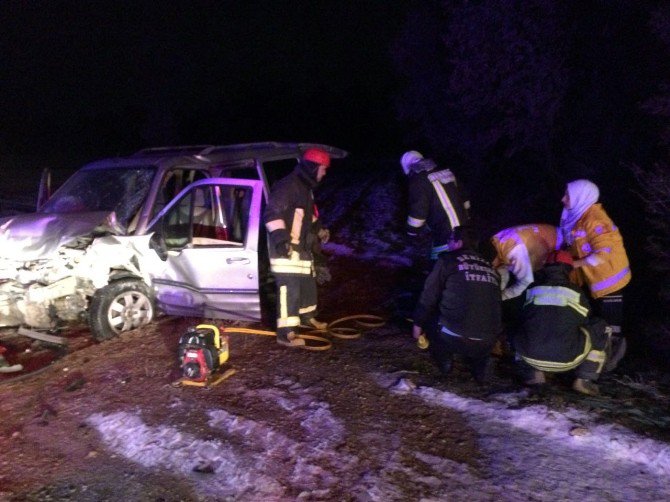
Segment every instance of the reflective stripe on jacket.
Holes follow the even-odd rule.
[[[407,222],[407,230],[409,234],[414,234],[427,225],[431,229],[434,248],[432,253],[434,259],[438,253],[449,250],[447,244],[450,240],[453,228],[466,224],[469,220],[469,201],[463,191],[459,186],[452,172],[448,169],[425,172],[413,173],[409,175],[409,208]]]
[[[586,325],[589,312],[589,303],[584,293],[576,286],[569,282],[568,273],[562,266],[546,266],[538,278],[538,284],[528,289],[526,293],[526,301],[521,313],[521,322],[518,330],[513,336],[515,349],[519,355],[532,366],[545,371],[566,371],[578,365],[584,358],[591,348],[590,338],[581,328]]]

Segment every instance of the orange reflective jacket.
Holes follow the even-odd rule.
[[[585,264],[575,271],[579,281],[588,285],[593,298],[599,298],[619,290],[629,283],[631,279],[631,273],[628,259],[621,234],[607,214],[600,203],[596,203],[587,209],[574,226],[571,232],[572,243],[568,248],[575,258],[585,260]]]

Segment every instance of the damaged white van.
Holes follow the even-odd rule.
[[[270,292],[266,237],[260,216],[270,185],[291,170],[304,150],[320,147],[336,159],[345,157],[348,152],[331,146],[309,143],[282,143],[270,142],[222,146],[194,146],[145,149],[127,157],[96,161],[81,168],[32,213],[14,215],[0,219],[0,327],[18,326],[51,329],[70,321],[87,319],[94,337],[100,341],[151,322],[158,309],[171,315],[250,320],[260,320],[264,285]],[[42,185],[40,194],[48,192]]]

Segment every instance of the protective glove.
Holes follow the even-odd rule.
[[[284,228],[280,228],[273,231],[269,233],[270,242],[274,248],[275,252],[278,256],[285,257],[289,257],[290,253],[289,234]]]
[[[318,232],[317,235],[319,239],[322,244],[326,244],[329,241],[330,237],[330,233],[329,229],[325,228],[321,228]]]
[[[315,279],[318,285],[322,285],[330,281],[332,277],[328,267],[324,266],[315,266]]]
[[[280,241],[275,244],[275,250],[278,256],[286,257],[290,257],[290,253],[291,249],[290,245],[288,241]]]

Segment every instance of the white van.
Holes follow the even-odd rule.
[[[0,327],[21,325],[36,328],[53,328],[61,323],[86,318],[96,339],[103,340],[150,322],[158,309],[171,315],[260,321],[264,287],[271,289],[267,259],[266,235],[260,218],[270,185],[292,170],[304,149],[320,147],[336,159],[348,155],[344,150],[321,144],[268,142],[221,146],[192,146],[145,149],[127,157],[100,160],[83,166],[50,197],[38,201],[38,212],[0,218]],[[40,194],[49,192],[43,184]]]

